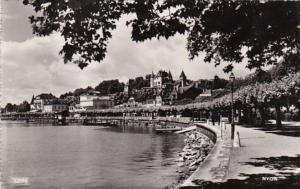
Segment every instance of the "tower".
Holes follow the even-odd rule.
[[[171,73],[169,69],[168,77],[170,82],[174,81],[173,80],[172,74]]]
[[[36,108],[34,102],[34,100],[35,98],[33,94],[30,104],[30,110],[35,110]]]
[[[129,93],[129,81],[125,84],[124,89],[124,93]]]
[[[35,98],[33,94],[30,104],[34,104],[34,100]]]
[[[185,74],[183,70],[182,71],[179,78],[181,83],[181,87],[187,86],[186,85],[186,81],[187,79]]]
[[[154,76],[155,78],[153,71],[153,69],[150,77],[150,87],[153,88],[154,86]]]

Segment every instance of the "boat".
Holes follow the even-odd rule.
[[[163,125],[165,126],[161,125],[156,125],[155,128],[155,132],[158,133],[172,133],[178,131],[183,129],[181,127],[173,126],[169,126]]]
[[[58,115],[57,118],[56,123],[55,121],[54,125],[59,125],[64,126],[62,125],[67,125],[67,123],[65,117],[61,116],[63,115]]]

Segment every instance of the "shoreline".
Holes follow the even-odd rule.
[[[209,154],[213,148],[215,144],[209,137],[197,130],[192,130],[194,131],[189,131],[185,133],[186,137],[184,140],[185,145],[179,154],[179,158],[177,161],[178,170],[179,176],[178,181],[165,188],[166,189],[176,189],[180,188],[183,183],[193,174],[204,161]]]
[[[175,182],[170,184],[170,185],[164,188],[169,189],[176,189],[180,188],[183,183],[200,167],[213,148],[215,144],[213,140],[209,137],[207,132],[203,132],[201,128],[186,132],[185,135],[185,139],[183,140],[184,146],[179,153],[177,161],[178,170],[176,171],[178,174],[178,180]],[[155,125],[133,124],[128,124],[124,127],[140,127],[151,128],[151,129],[155,128]],[[169,122],[169,124],[180,125],[184,123],[173,122]],[[94,125],[90,127],[102,127],[99,125]],[[14,122],[19,122],[17,121],[11,121]],[[183,124],[186,126],[188,124]],[[37,124],[38,125],[41,123]],[[84,125],[87,126],[89,125]],[[106,127],[108,126],[103,126]]]

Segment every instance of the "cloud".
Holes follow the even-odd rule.
[[[130,32],[130,28],[125,27],[124,20],[118,24],[118,29],[113,33],[113,37],[109,44],[107,56],[103,62],[99,63],[93,63],[83,70],[80,70],[77,65],[70,63],[64,64],[61,56],[58,55],[64,41],[59,34],[55,34],[45,37],[32,37],[24,41],[4,41],[2,44],[2,74],[3,72],[2,98],[1,105],[3,106],[8,102],[19,103],[25,100],[30,100],[33,94],[37,95],[43,92],[51,92],[56,95],[73,90],[80,87],[95,86],[103,80],[114,79],[119,79],[123,81],[139,76],[144,76],[152,71],[156,72],[160,69],[171,70],[175,79],[179,76],[181,70],[184,70],[189,79],[211,78],[217,74],[223,77],[227,76],[223,73],[222,67],[215,68],[213,64],[203,63],[203,57],[199,57],[193,61],[188,61],[188,54],[185,48],[185,36],[176,36],[168,40],[163,39],[147,41],[142,43],[136,43],[131,41]],[[249,72],[241,65],[235,68],[237,76],[242,76]]]
[[[23,41],[32,37],[32,31],[31,27],[29,23],[29,19],[28,17],[34,14],[33,7],[23,5],[22,0],[2,0],[0,4],[1,4],[2,10],[2,18],[3,24],[2,22],[3,31],[1,34],[3,39],[6,41],[10,40],[17,41]]]

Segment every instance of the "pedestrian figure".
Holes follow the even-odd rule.
[[[213,118],[213,115],[211,111],[209,113],[208,123],[212,122]]]
[[[212,112],[212,120],[213,126],[215,126],[216,118],[216,113],[214,109]]]
[[[231,117],[232,113],[230,111],[229,114],[228,119],[229,123],[232,123],[232,115]]]

